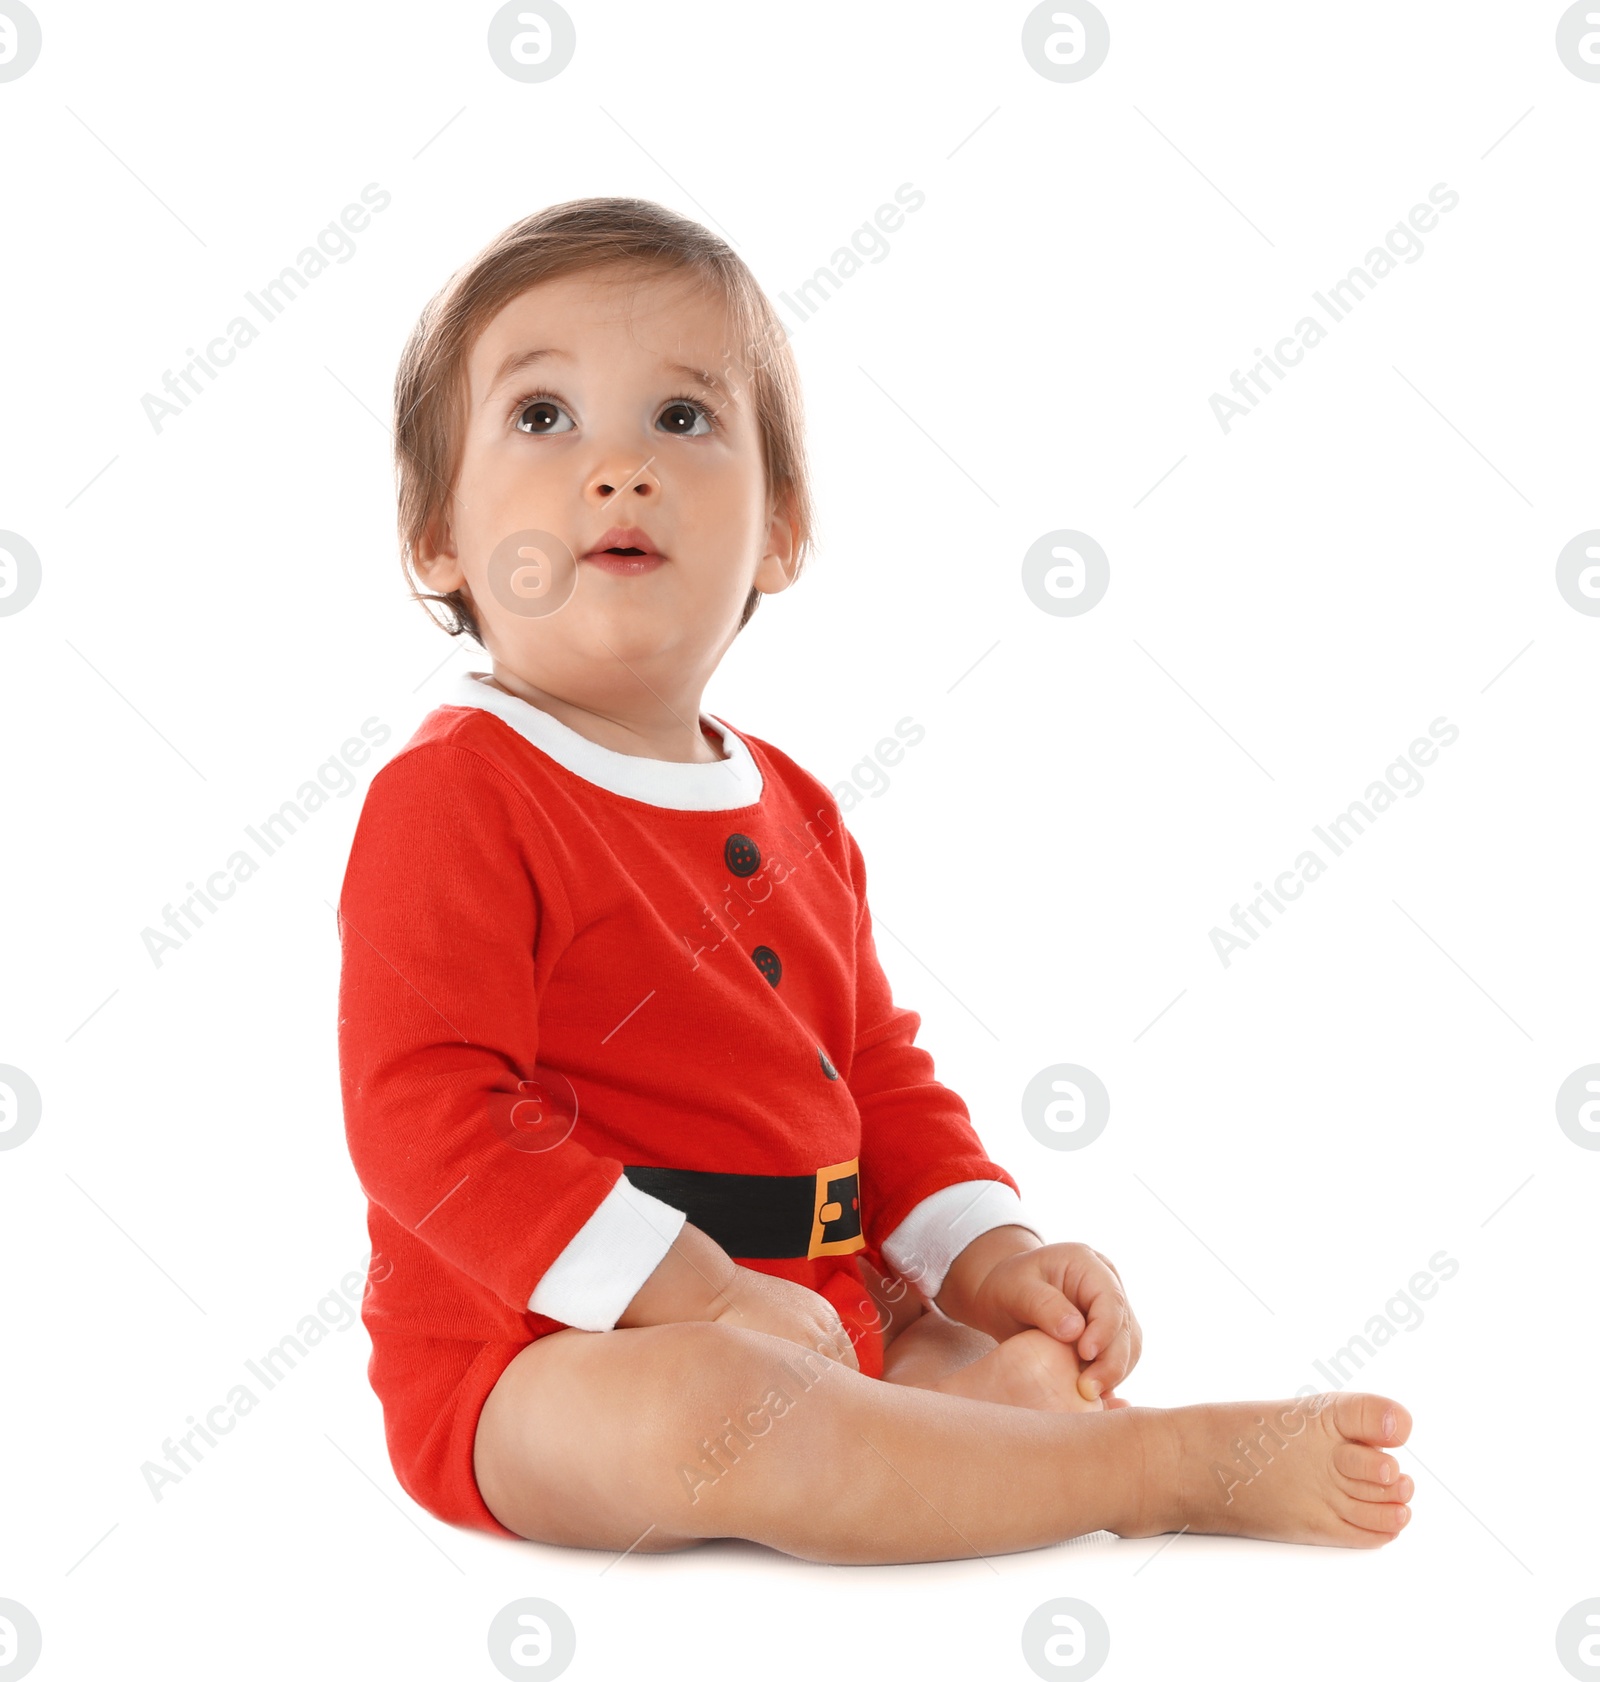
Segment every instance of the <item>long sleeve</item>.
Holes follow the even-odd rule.
[[[610,1326],[668,1249],[684,1219],[679,1211],[620,1182],[623,1164],[563,1137],[538,1150],[510,1119],[539,1058],[539,997],[550,968],[574,932],[566,894],[541,840],[540,819],[525,795],[491,760],[467,748],[436,741],[404,752],[380,771],[369,789],[354,838],[340,898],[339,1056],[347,1140],[356,1172],[368,1197],[445,1260],[509,1306],[598,1330]]]
[[[846,829],[852,878],[857,900],[856,963],[857,1026],[849,1084],[861,1116],[860,1170],[866,1237],[890,1265],[930,1297],[937,1296],[952,1260],[975,1238],[997,1226],[1015,1224],[1039,1230],[1023,1209],[1014,1178],[986,1154],[963,1099],[936,1080],[932,1056],[913,1042],[922,1022],[919,1013],[896,1005],[876,951],[867,896],[864,858],[855,839]]]
[[[990,1178],[952,1183],[920,1201],[883,1242],[881,1255],[897,1273],[914,1283],[930,1298],[938,1297],[951,1264],[974,1239],[997,1227],[1015,1225],[1028,1228],[1045,1243],[1045,1233],[1024,1207],[1016,1191],[1006,1181]]]

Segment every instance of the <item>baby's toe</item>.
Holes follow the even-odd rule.
[[[1389,1398],[1368,1393],[1345,1393],[1338,1396],[1334,1404],[1332,1421],[1340,1435],[1347,1439],[1366,1444],[1397,1445],[1406,1442],[1413,1424],[1409,1412],[1399,1403]]]
[[[1401,1475],[1398,1463],[1393,1456],[1363,1442],[1343,1441],[1335,1446],[1332,1457],[1334,1468],[1347,1478],[1377,1485],[1394,1485]]]
[[[1349,1477],[1348,1473],[1338,1472],[1339,1487],[1347,1495],[1353,1495],[1358,1500],[1396,1500],[1407,1503],[1417,1492],[1417,1487],[1404,1472],[1397,1473],[1390,1484],[1376,1484],[1368,1478]]]
[[[1340,1498],[1337,1507],[1339,1514],[1348,1524],[1386,1539],[1397,1535],[1408,1523],[1411,1515],[1409,1506],[1397,1500],[1369,1501],[1350,1496]]]
[[[1409,1503],[1415,1492],[1414,1481],[1407,1475],[1401,1474],[1393,1484],[1385,1485],[1341,1476],[1340,1485],[1346,1493],[1361,1501],[1376,1503]]]

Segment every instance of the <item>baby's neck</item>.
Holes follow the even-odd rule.
[[[697,708],[692,715],[673,708],[664,729],[642,726],[637,720],[616,718],[577,705],[542,690],[505,671],[496,663],[488,681],[496,688],[543,711],[579,735],[601,747],[624,755],[674,763],[716,763],[726,759],[719,735],[700,718]],[[691,715],[697,723],[691,737],[684,727]]]

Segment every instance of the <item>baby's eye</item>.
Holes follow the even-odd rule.
[[[666,423],[664,429],[678,436],[703,436],[713,432],[715,424],[712,420],[710,412],[704,405],[689,399],[673,400],[664,410],[657,425]]]
[[[538,435],[549,435],[571,429],[571,418],[560,404],[549,398],[539,397],[530,400],[519,408],[515,422],[516,429],[527,434]],[[564,428],[557,423],[557,419],[564,416],[570,424]]]

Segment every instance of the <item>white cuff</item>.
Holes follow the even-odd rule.
[[[634,1186],[624,1173],[540,1279],[528,1301],[528,1310],[583,1330],[609,1330],[665,1256],[686,1220],[684,1212]]]
[[[992,1229],[1007,1225],[1022,1225],[1046,1241],[1035,1222],[1026,1217],[1019,1195],[1003,1182],[991,1179],[959,1182],[945,1187],[919,1202],[881,1246],[882,1258],[929,1299],[937,1298],[952,1263],[973,1240]]]

